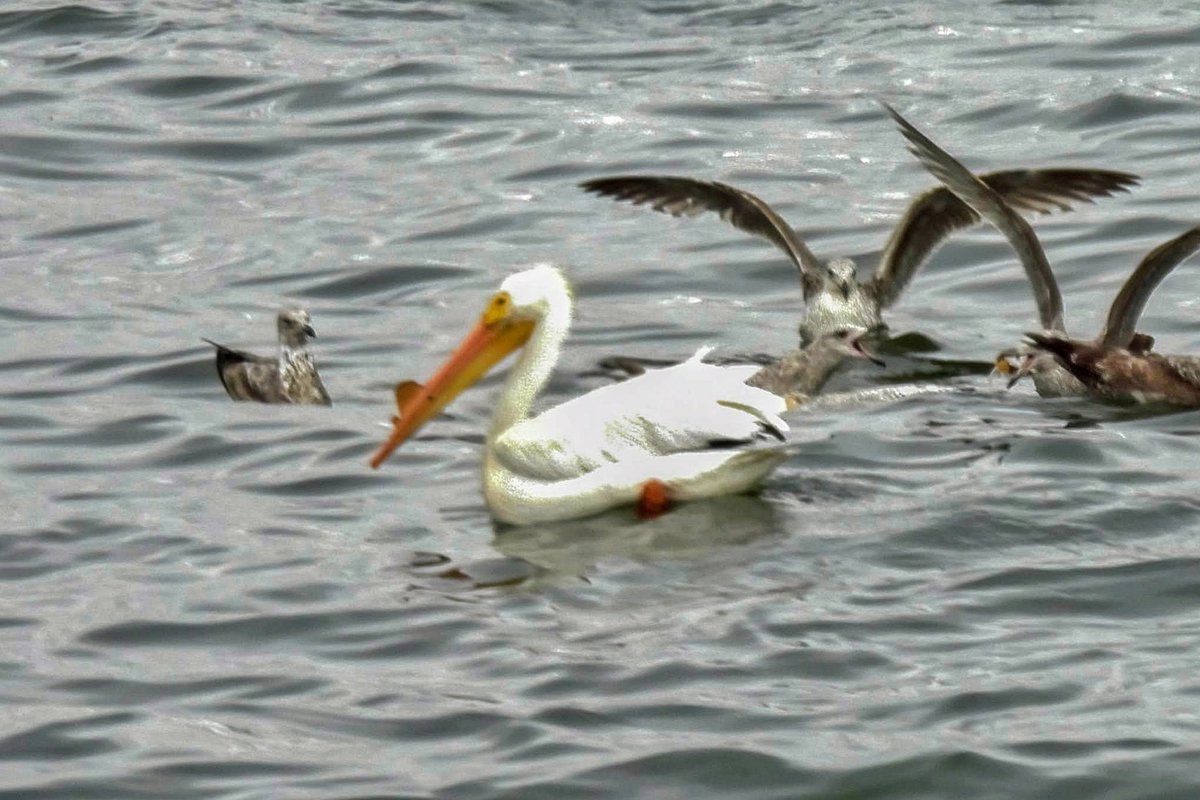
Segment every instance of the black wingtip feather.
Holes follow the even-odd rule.
[[[1070,357],[1073,350],[1073,343],[1061,336],[1039,332],[1026,332],[1025,336],[1028,343],[1055,356],[1064,361],[1070,361]]]
[[[256,359],[249,354],[230,348],[208,339],[202,337],[202,341],[206,342],[216,348],[217,366],[218,371],[223,374],[224,366],[249,362]]]

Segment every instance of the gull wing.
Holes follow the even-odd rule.
[[[980,223],[980,215],[946,187],[938,187],[915,197],[889,239],[871,283],[874,294],[883,308],[895,302],[918,271],[953,232]],[[1141,181],[1138,176],[1123,172],[1089,169],[1052,168],[1048,169],[1002,171],[979,176],[980,180],[1003,198],[1008,205],[1018,210],[1041,213],[1072,210],[1072,202],[1093,203],[1095,198],[1127,191]]]
[[[1042,327],[1048,330],[1063,330],[1063,308],[1061,294],[1043,249],[1029,223],[1008,205],[1001,196],[913,126],[885,102],[884,107],[897,124],[910,144],[910,150],[927,169],[947,187],[993,225],[1008,239],[1021,261],[1033,289]]]
[[[654,210],[674,216],[696,216],[706,211],[714,212],[738,229],[769,240],[787,255],[797,267],[806,290],[826,271],[824,265],[808,248],[787,222],[764,201],[753,194],[722,183],[672,176],[610,176],[586,181],[578,185],[586,191],[639,205],[649,203]]]
[[[1129,347],[1139,318],[1150,296],[1164,278],[1179,264],[1191,256],[1200,246],[1200,225],[1152,249],[1143,259],[1125,282],[1111,305],[1105,326],[1095,341],[1103,347]]]
[[[216,347],[216,362],[217,372],[229,396],[234,400],[273,403],[289,402],[280,378],[277,360],[259,356],[229,348],[207,339],[202,340]]]

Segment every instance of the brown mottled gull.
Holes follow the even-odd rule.
[[[280,403],[331,405],[331,400],[321,380],[313,357],[307,346],[308,340],[316,336],[308,311],[301,309],[287,309],[278,313],[277,324],[279,343],[279,356],[274,358],[259,356],[232,349],[207,339],[203,340],[216,347],[217,372],[229,396],[234,400]]]

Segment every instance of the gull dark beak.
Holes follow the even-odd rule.
[[[848,300],[851,292],[851,287],[849,282],[839,282],[838,285],[843,295],[843,299]]]
[[[886,363],[865,347],[862,341],[863,337],[858,337],[853,344],[853,349],[859,353],[861,357],[867,359],[877,366],[882,367],[886,367]]]
[[[318,338],[314,328],[311,324],[307,325],[303,326],[302,330],[308,337],[313,338]]]

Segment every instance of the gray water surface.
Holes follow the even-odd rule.
[[[676,220],[583,194],[577,181],[617,172],[690,174],[740,185],[776,204],[818,254],[873,262],[911,195],[931,185],[876,102],[886,99],[974,169],[1091,164],[1143,175],[1138,191],[1036,223],[1064,291],[1070,332],[1094,335],[1117,287],[1147,249],[1195,224],[1200,214],[1200,4],[560,2],[17,2],[0,11],[0,471],[8,523],[0,540],[0,798],[902,798],[1189,799],[1200,795],[1200,470],[1198,413],[1137,414],[1074,400],[1047,401],[963,368],[943,380],[953,391],[794,415],[797,452],[756,495],[696,503],[644,524],[625,510],[565,524],[501,531],[489,519],[479,488],[481,443],[497,378],[467,393],[377,473],[364,462],[386,433],[394,381],[424,378],[441,362],[504,275],[538,261],[563,264],[576,286],[578,320],[546,403],[604,384],[594,367],[611,355],[682,358],[709,342],[725,353],[779,353],[793,346],[800,305],[793,268],[769,246],[709,218]],[[923,357],[982,365],[1036,322],[1032,297],[1007,244],[983,227],[943,248],[889,315],[893,333],[920,332],[941,348]],[[267,353],[278,307],[295,302],[312,310],[331,409],[233,404],[224,396],[201,336]],[[1166,280],[1142,322],[1165,352],[1200,353],[1197,264]],[[831,390],[898,385],[930,375],[926,360],[900,357],[838,375]]]

